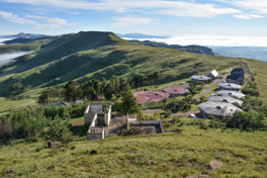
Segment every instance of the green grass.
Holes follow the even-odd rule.
[[[211,160],[219,160],[223,162],[221,169],[208,174],[212,177],[265,177],[267,173],[266,162],[267,164],[267,137],[266,132],[241,132],[238,130],[226,130],[222,132],[220,129],[213,129],[203,130],[195,126],[186,125],[192,122],[192,119],[183,118],[178,124],[170,124],[165,131],[169,129],[178,128],[182,130],[182,134],[172,133],[168,133],[155,135],[135,136],[121,137],[117,136],[108,138],[104,140],[85,141],[85,137],[81,137],[79,141],[71,142],[68,147],[62,147],[60,143],[54,142],[55,146],[53,149],[47,149],[45,141],[40,141],[36,143],[22,143],[15,145],[1,148],[0,161],[0,175],[3,177],[12,177],[16,176],[29,177],[184,177],[192,175],[201,175]],[[90,150],[97,150],[97,155],[90,155]],[[179,126],[182,121],[184,126]],[[9,172],[12,168],[15,172]],[[206,120],[203,122],[210,122]]]
[[[186,80],[192,76],[196,71],[200,74],[205,75],[214,69],[221,71],[231,68],[235,63],[240,61],[240,59],[202,55],[178,51],[174,49],[160,48],[156,48],[132,44],[119,38],[111,33],[99,33],[95,36],[87,32],[83,32],[76,34],[70,34],[59,37],[45,46],[30,58],[22,57],[18,59],[15,63],[0,68],[2,76],[15,74],[8,78],[0,78],[1,83],[0,96],[4,94],[9,95],[14,91],[14,87],[19,82],[23,84],[22,93],[25,88],[34,89],[55,86],[61,86],[70,80],[76,80],[81,83],[93,79],[102,79],[104,76],[107,80],[113,75],[121,76],[127,78],[141,74],[146,75],[157,71],[161,72],[162,76],[159,82],[162,86],[158,86],[158,88],[168,86],[161,84],[174,83]],[[154,85],[153,80],[145,85],[149,86]]]
[[[0,112],[7,111],[10,109],[13,110],[22,109],[28,106],[32,106],[37,105],[36,100],[32,99],[16,100],[6,100],[5,98],[1,97],[0,98],[0,103],[1,107],[0,108]]]
[[[259,89],[261,97],[262,96],[266,101],[267,97],[267,81],[266,74],[267,62],[265,62],[254,60],[246,60],[246,61],[248,64],[253,73],[256,73],[255,80],[257,84],[257,88]]]

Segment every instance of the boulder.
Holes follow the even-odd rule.
[[[192,176],[188,176],[185,178],[208,178],[210,176],[206,175],[196,175]]]
[[[48,141],[47,144],[48,144],[48,148],[53,148],[53,142],[52,141]]]
[[[90,153],[90,155],[92,155],[97,154],[97,150],[92,150]]]
[[[213,160],[211,162],[210,160],[209,167],[211,170],[216,170],[220,169],[223,164],[221,161]]]

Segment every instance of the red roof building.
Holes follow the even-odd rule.
[[[169,94],[170,94],[171,97],[175,97],[183,95],[186,93],[188,93],[188,90],[183,88],[175,87],[167,87],[169,88],[165,88],[164,91]]]
[[[166,98],[169,98],[169,94],[164,92],[156,91],[146,91],[144,92],[134,92],[133,94],[134,96],[137,100],[137,104],[141,104],[146,102],[159,101],[160,101]]]

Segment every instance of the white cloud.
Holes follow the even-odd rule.
[[[36,27],[36,29],[53,28],[52,29],[61,27],[63,25],[74,25],[77,23],[67,23],[67,20],[66,19],[56,18],[46,18],[46,22],[48,23],[42,24],[38,24]]]
[[[21,25],[26,24],[35,24],[36,22],[32,20],[26,19],[28,18],[23,18],[17,16],[19,15],[15,14],[12,14],[14,13],[8,12],[0,11],[0,16],[2,16],[2,18],[14,23],[23,24]]]
[[[113,27],[124,28],[132,26],[136,26],[141,25],[149,24],[154,21],[158,20],[159,19],[143,18],[127,17],[123,18],[120,18],[116,19],[118,22],[114,24],[113,23]]]
[[[265,0],[215,0],[213,1],[218,1],[228,3],[238,7],[246,10],[250,10],[254,13],[264,14],[267,15],[267,1]]]
[[[177,16],[200,17],[213,17],[218,15],[229,14],[233,14],[240,13],[240,11],[236,9],[230,8],[218,7],[213,4],[201,4],[194,1],[183,1],[161,0],[128,0],[104,0],[96,2],[90,2],[83,0],[71,1],[73,0],[23,0],[25,1],[17,0],[1,0],[7,2],[22,3],[37,6],[44,6],[56,8],[71,9],[77,9],[100,10],[121,12],[126,12],[136,10],[153,10],[153,13],[174,15]]]
[[[177,16],[192,17],[214,17],[220,15],[229,14],[233,14],[240,13],[241,11],[236,9],[228,8],[223,8],[215,7],[214,5],[210,4],[200,4],[183,2],[179,2],[179,5],[177,2],[176,6],[170,7],[169,9],[161,10],[160,13],[165,14],[173,15]]]
[[[68,13],[76,15],[81,14],[80,12],[70,12]]]
[[[45,16],[28,15],[24,16],[27,18],[18,17],[18,15],[13,13],[9,12],[0,11],[0,16],[2,16],[2,18],[14,23],[17,23],[23,25],[27,24],[30,25],[35,25],[36,30],[37,29],[50,28],[58,28],[62,26],[63,25],[74,25],[77,23],[68,23],[66,19],[57,18],[57,17],[52,18],[44,17]],[[45,23],[37,23],[36,21],[32,20],[30,20],[30,18],[32,19],[45,20]]]
[[[234,17],[243,19],[247,19],[248,20],[254,18],[261,18],[264,16],[253,14],[236,14],[238,15],[234,15]]]
[[[28,18],[39,19],[46,19],[48,17],[41,16],[31,15],[27,15],[24,17]]]
[[[174,36],[174,37],[158,39],[154,38],[155,39],[138,39],[141,41],[147,40],[159,42],[163,42],[169,44],[189,45],[193,45],[212,46],[241,46],[260,47],[267,47],[267,37],[256,37],[228,36]]]

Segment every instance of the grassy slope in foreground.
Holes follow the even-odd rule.
[[[170,133],[155,135],[120,137],[111,137],[104,140],[84,141],[71,142],[68,148],[60,147],[60,143],[56,144],[55,149],[46,149],[46,142],[42,141],[30,144],[21,144],[2,148],[0,158],[2,164],[0,164],[0,175],[5,176],[10,176],[19,175],[27,177],[93,177],[185,177],[191,175],[201,175],[210,161],[215,159],[224,162],[220,170],[210,173],[210,177],[265,177],[267,173],[266,167],[267,157],[266,151],[267,143],[267,137],[265,132],[244,132],[227,130],[223,131],[216,129],[201,130],[196,126],[189,126],[185,125],[181,127],[183,129],[182,134]],[[94,155],[90,155],[90,150],[97,150],[98,154]],[[185,122],[192,122],[188,119],[181,119]],[[11,168],[16,171],[10,173]],[[172,129],[178,126],[172,125]],[[69,148],[77,147],[73,150]]]
[[[191,77],[196,70],[200,74],[205,74],[214,69],[221,71],[233,67],[235,63],[239,61],[239,59],[201,55],[178,51],[173,49],[161,48],[157,48],[135,45],[120,39],[111,33],[103,33],[105,36],[93,44],[87,42],[96,40],[88,33],[79,33],[77,34],[64,36],[52,42],[45,47],[32,58],[27,61],[20,64],[14,64],[10,66],[6,66],[5,71],[8,67],[13,69],[5,74],[8,74],[26,68],[32,69],[16,74],[11,77],[1,81],[0,95],[10,95],[14,90],[14,86],[22,86],[19,92],[36,87],[47,87],[65,83],[70,80],[78,80],[80,83],[90,79],[102,79],[104,76],[107,80],[113,75],[127,77],[131,77],[138,74],[148,74],[157,71],[162,72],[162,77],[160,83],[166,83]],[[53,56],[53,60],[49,57],[50,62],[46,60],[48,56]],[[81,38],[86,40],[82,43],[78,43]],[[67,54],[70,48],[73,54]],[[58,58],[52,55],[57,52]],[[89,40],[83,37],[88,35]],[[79,46],[71,46],[76,43]],[[88,47],[83,47],[86,43]]]

